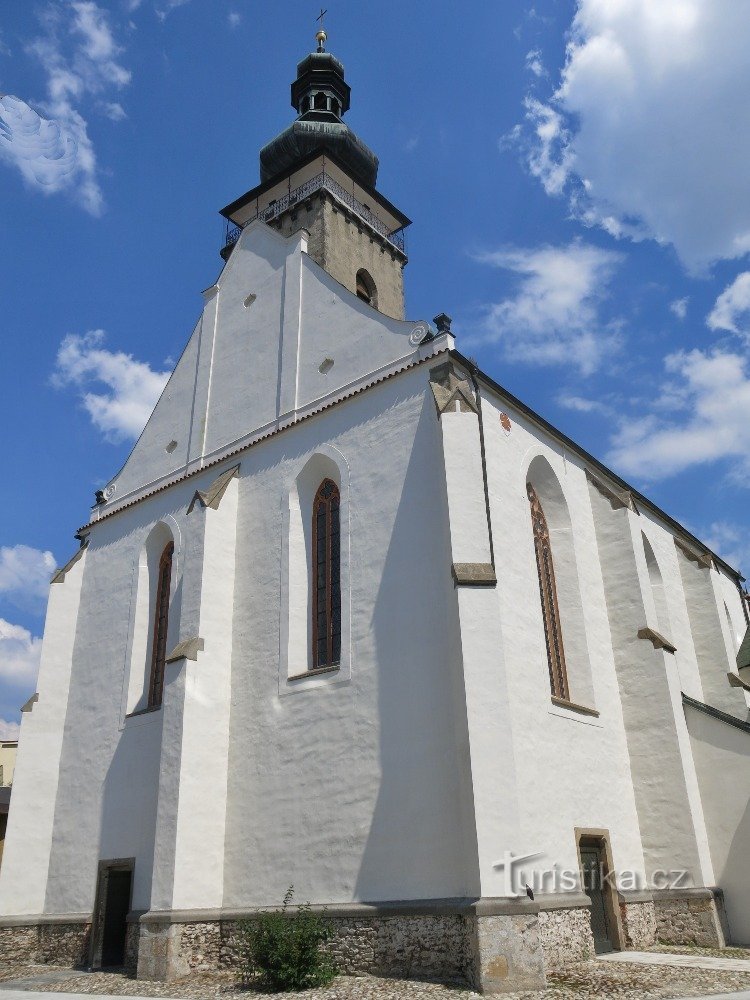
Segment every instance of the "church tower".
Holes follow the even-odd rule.
[[[221,256],[227,260],[244,226],[258,218],[287,236],[305,228],[309,233],[308,254],[335,279],[383,314],[396,319],[404,319],[403,269],[407,262],[403,232],[411,221],[376,190],[378,158],[342,119],[350,106],[350,90],[342,63],[325,49],[326,33],[321,27],[316,36],[318,47],[298,64],[296,80],[291,85],[291,104],[299,116],[260,151],[260,184],[224,208],[221,213],[227,220],[227,240]]]

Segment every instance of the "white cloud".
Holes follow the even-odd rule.
[[[665,358],[665,369],[669,376],[652,405],[652,412],[641,418],[622,422],[613,442],[607,459],[616,471],[653,480],[669,477],[691,467],[714,463],[720,460],[734,460],[730,475],[738,481],[747,481],[750,476],[750,436],[747,432],[747,416],[750,411],[750,375],[747,370],[747,359],[739,354],[718,350],[711,352],[693,351],[673,353]]]
[[[742,166],[750,160],[750,104],[745,97],[750,84],[750,22],[745,4],[697,0],[578,0],[559,86],[546,105],[529,98],[526,105],[529,166],[552,194],[566,193],[578,217],[617,236],[646,237],[673,244],[685,265],[698,271],[718,259],[741,257],[750,249],[750,173]]]
[[[46,598],[50,579],[56,568],[56,562],[52,553],[21,544],[0,547],[0,593],[35,598]]]
[[[95,330],[82,335],[67,335],[59,348],[52,380],[57,387],[73,385],[79,389],[83,404],[95,426],[111,441],[135,438],[140,434],[165,385],[170,373],[155,371],[146,363],[135,360],[132,356],[123,352],[111,352],[101,346],[105,337],[104,330]],[[92,392],[88,387],[99,382],[108,388],[107,392]]]
[[[750,340],[750,272],[743,272],[719,295],[712,310],[708,316],[706,321],[709,328],[714,331],[723,330],[742,335],[746,340]]]
[[[18,740],[20,729],[20,724],[0,718],[0,740],[9,741]]]
[[[161,7],[157,7],[156,10],[157,17],[162,21],[166,20],[166,19],[172,11],[187,4],[191,0],[167,0]]]
[[[238,28],[242,21],[242,17],[239,13],[235,11],[231,11],[228,15],[228,23],[231,28]]]
[[[595,413],[608,416],[612,414],[612,408],[600,401],[578,395],[563,393],[556,398],[559,405],[566,409],[581,413]]]
[[[26,629],[0,618],[0,680],[15,685],[27,685],[35,683],[38,671],[42,642],[40,637],[35,637]]]
[[[678,319],[682,320],[686,319],[689,300],[689,296],[687,296],[674,300],[670,303],[669,307],[672,312]]]
[[[0,159],[18,169],[29,186],[48,194],[70,191],[90,214],[99,215],[103,209],[103,198],[97,177],[97,163],[86,120],[79,106],[89,95],[98,95],[114,88],[119,90],[130,82],[131,73],[116,60],[121,49],[115,42],[106,12],[91,0],[73,0],[69,5],[48,5],[41,17],[44,33],[30,42],[26,50],[42,64],[47,77],[47,99],[35,108],[20,98],[8,95],[0,100]],[[105,114],[116,119],[121,106],[105,100],[99,104]]]
[[[104,102],[101,106],[103,113],[111,120],[115,122],[121,121],[128,116],[122,107],[118,102]]]
[[[542,61],[541,51],[538,49],[532,49],[526,54],[525,61],[525,68],[538,78],[546,77],[548,74]]]
[[[711,524],[707,531],[701,536],[708,547],[726,561],[730,566],[746,573],[750,571],[750,537],[746,527],[741,527],[731,522],[723,521],[718,521]]]
[[[519,279],[515,294],[487,307],[487,313],[483,329],[467,339],[468,343],[497,343],[508,360],[543,364],[567,364],[575,366],[584,374],[590,374],[599,367],[604,357],[616,350],[619,342],[619,323],[603,323],[599,315],[599,306],[607,294],[611,274],[621,258],[619,254],[576,241],[566,246],[556,247],[546,245],[531,249],[505,248],[476,256],[479,261],[518,275]]]

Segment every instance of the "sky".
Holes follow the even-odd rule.
[[[750,417],[750,9],[736,0],[499,0],[460,6],[439,0],[380,0],[376,5],[328,2],[328,48],[344,62],[353,97],[346,120],[380,157],[379,190],[414,220],[408,232],[407,317],[419,320],[450,313],[459,348],[499,382],[639,489],[735,566],[749,573]],[[123,463],[200,314],[202,289],[216,281],[224,228],[217,210],[258,183],[258,150],[293,119],[288,93],[298,60],[314,47],[317,6],[294,0],[0,0],[0,405],[4,459],[0,512],[0,739],[17,733],[18,709],[34,691],[50,574],[73,554],[95,492]]]

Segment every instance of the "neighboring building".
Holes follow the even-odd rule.
[[[300,117],[261,153],[262,183],[223,211],[231,224],[223,272],[205,293],[203,313],[152,416],[124,466],[100,493],[74,556],[52,579],[36,704],[25,714],[0,891],[0,949],[42,959],[137,964],[139,976],[169,978],[228,954],[234,919],[278,903],[292,882],[300,899],[327,906],[338,931],[333,946],[344,968],[469,979],[487,992],[537,987],[561,959],[664,940],[705,943],[750,942],[750,792],[749,651],[735,661],[748,621],[739,575],[695,537],[456,352],[446,315],[430,324],[403,320],[404,215],[375,190],[377,159],[340,119],[350,103],[342,65],[322,48],[301,62],[291,96]],[[534,856],[514,884],[507,873],[508,854]],[[531,874],[554,866],[575,872],[572,883]],[[659,872],[686,871],[677,887]],[[598,877],[620,872],[619,887]]]
[[[2,861],[11,793],[18,741],[0,741],[0,865]]]

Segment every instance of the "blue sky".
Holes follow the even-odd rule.
[[[750,260],[750,62],[750,15],[744,5],[727,0],[549,0],[474,4],[469,13],[439,0],[328,5],[329,48],[344,62],[353,92],[348,121],[381,158],[378,188],[415,221],[408,234],[407,313],[411,319],[451,313],[459,346],[493,377],[607,463],[740,568],[750,569],[746,509],[750,484]],[[289,88],[298,59],[313,47],[316,7],[293,0],[283,4],[242,0],[0,0],[0,297],[0,384],[5,472],[0,500],[0,735],[14,733],[19,707],[34,690],[47,585],[52,569],[70,556],[96,490],[120,466],[195,323],[203,290],[217,275],[224,227],[217,210],[258,182],[257,150],[290,121]]]

